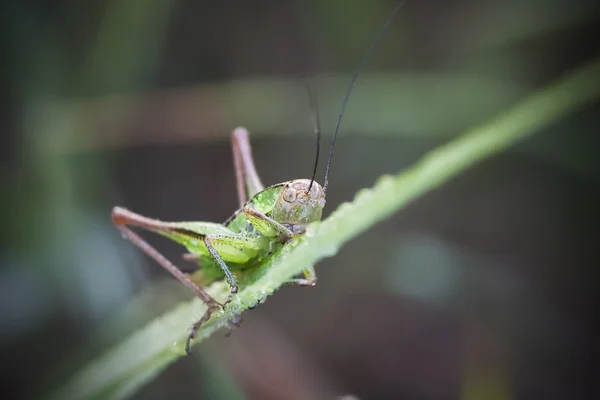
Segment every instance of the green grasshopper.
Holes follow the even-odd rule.
[[[354,75],[344,98],[330,147],[323,187],[315,181],[320,149],[320,128],[316,100],[309,87],[309,95],[313,116],[313,123],[317,137],[317,150],[312,178],[293,180],[276,184],[265,188],[257,174],[252,155],[248,132],[243,128],[236,128],[232,135],[232,142],[239,208],[223,224],[207,222],[166,222],[145,217],[121,207],[113,207],[112,220],[123,235],[190,289],[207,305],[207,310],[201,319],[191,326],[186,344],[186,351],[189,355],[191,343],[200,327],[216,312],[224,308],[240,289],[235,274],[253,267],[261,260],[269,256],[276,247],[283,245],[304,232],[308,224],[321,219],[324,206],[331,162],[335,142],[350,93],[369,56],[404,2],[400,0],[367,51]],[[162,235],[186,247],[188,253],[183,258],[197,261],[202,269],[192,275],[185,274],[159,252],[129,228],[129,226],[139,227]],[[208,294],[202,287],[224,277],[230,288],[228,297],[222,305]],[[292,279],[288,282],[304,286],[314,286],[317,280],[314,266],[308,266],[303,270],[304,278]],[[236,326],[240,321],[231,321]]]

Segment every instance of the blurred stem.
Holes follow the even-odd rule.
[[[185,89],[156,91],[152,93],[115,95],[86,100],[47,104],[40,116],[40,122],[57,121],[56,129],[68,132],[72,141],[56,143],[48,141],[43,144],[48,154],[53,155],[96,149],[152,144],[167,144],[196,140],[227,139],[234,128],[241,125],[247,127],[255,138],[270,135],[291,135],[297,137],[303,132],[312,139],[309,103],[302,80],[269,78],[253,78],[198,86]],[[453,73],[394,72],[390,73],[364,73],[355,88],[349,103],[341,129],[345,137],[353,134],[388,135],[404,135],[420,137],[451,137],[474,123],[484,121],[523,96],[525,89],[513,83],[484,76]],[[312,81],[319,100],[321,119],[324,133],[332,131],[350,76],[342,74],[321,77]]]
[[[428,153],[412,167],[396,175],[381,177],[373,188],[361,190],[352,202],[343,204],[321,223],[309,226],[305,235],[294,240],[260,265],[251,274],[248,283],[224,312],[216,314],[198,333],[197,343],[208,337],[233,317],[277,290],[287,279],[301,272],[305,266],[334,255],[342,245],[391,215],[415,199],[432,190],[482,160],[526,138],[600,95],[600,59],[597,59],[551,86],[529,97],[483,126],[476,128]],[[183,348],[188,326],[202,314],[205,307],[198,299],[181,305],[161,316],[127,338],[120,344],[80,370],[56,396],[61,399],[98,397],[107,398],[121,398],[126,397],[148,382],[169,364],[185,354]],[[207,289],[220,300],[227,294],[226,286],[220,281]]]

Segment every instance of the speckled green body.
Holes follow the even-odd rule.
[[[169,222],[166,230],[164,224],[157,232],[185,246],[190,253],[196,256],[202,270],[192,276],[193,280],[200,284],[204,285],[224,276],[222,269],[217,264],[205,244],[204,239],[207,235],[218,238],[218,242],[213,239],[212,245],[232,272],[250,268],[285,242],[281,227],[294,234],[302,233],[310,222],[320,221],[325,203],[325,193],[318,183],[314,181],[309,193],[310,180],[299,179],[270,186],[259,192],[222,224],[206,222]]]

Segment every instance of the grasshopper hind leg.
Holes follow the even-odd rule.
[[[191,349],[192,341],[196,338],[198,330],[209,320],[212,313],[209,308],[205,313],[202,318],[191,326],[189,330],[188,337],[186,343],[185,350],[188,355],[191,355]],[[242,322],[242,318],[241,314],[236,314],[234,318],[228,321],[229,327],[224,336],[229,337],[234,329],[240,327]]]
[[[240,209],[251,198],[257,193],[265,189],[259,177],[254,164],[248,131],[245,128],[239,127],[232,132],[232,145],[233,153],[239,205]]]
[[[213,313],[223,308],[218,302],[218,306],[208,305],[208,309],[205,312],[202,318],[192,325],[189,329],[188,337],[186,341],[185,351],[189,355],[191,355],[191,345],[192,341],[196,338],[198,330],[201,326],[209,320]]]
[[[112,214],[112,218],[114,223],[124,236],[126,238],[140,249],[191,290],[199,298],[208,306],[202,318],[191,327],[185,350],[189,355],[191,341],[196,335],[197,330],[204,322],[208,321],[215,312],[220,310],[223,306],[209,295],[204,289],[199,286],[158,251],[128,227],[128,225],[137,225],[147,228],[149,227],[160,226],[161,222],[151,220],[119,207],[114,207]]]

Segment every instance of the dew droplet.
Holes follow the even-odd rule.
[[[319,226],[318,224],[309,224],[306,229],[305,234],[307,237],[311,237],[315,236],[318,232]]]
[[[388,185],[393,184],[394,180],[394,177],[391,175],[387,174],[382,176],[376,180],[376,185]]]
[[[355,197],[356,202],[357,201],[361,201],[365,200],[366,197],[370,196],[371,192],[371,190],[369,189],[362,189],[358,191]]]
[[[345,202],[341,204],[340,204],[336,211],[336,212],[343,213],[347,212],[351,207],[351,205],[349,202]]]

